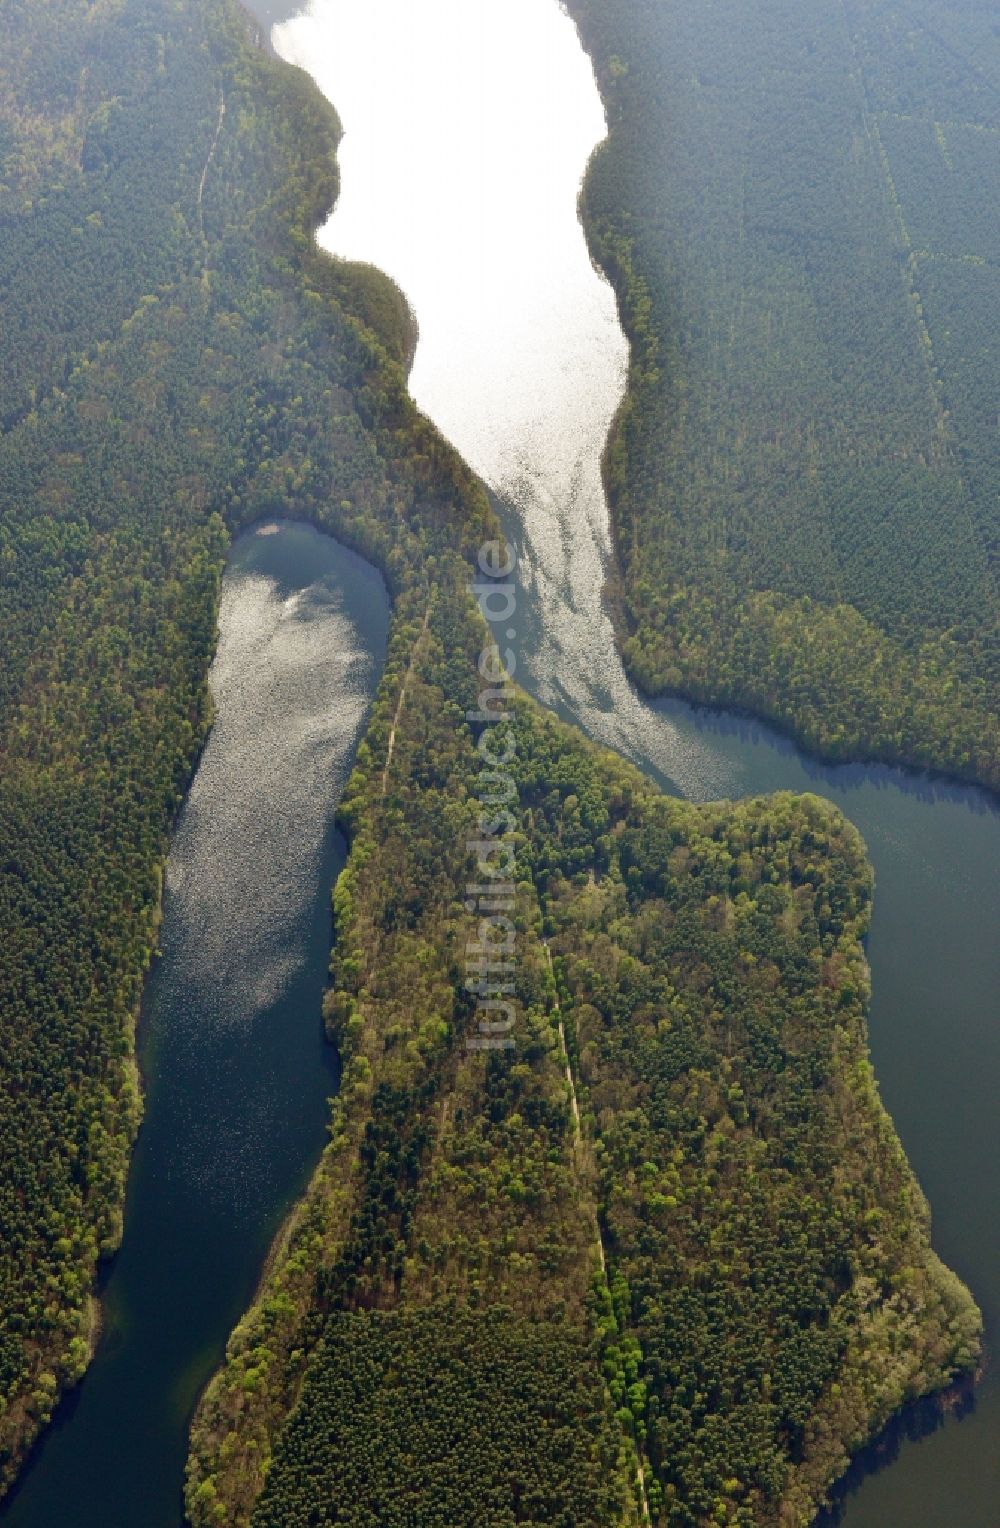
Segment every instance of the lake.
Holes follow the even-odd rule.
[[[490,485],[520,556],[519,676],[531,691],[598,740],[628,755],[672,790],[696,800],[789,788],[818,792],[836,801],[865,834],[879,883],[868,951],[873,969],[872,1047],[881,1089],[933,1208],[936,1248],[973,1288],[994,1334],[1000,1323],[1000,999],[1000,811],[983,792],[920,779],[893,768],[824,767],[762,725],[672,702],[647,704],[623,673],[603,592],[611,549],[599,459],[624,383],[627,353],[610,288],[591,264],[577,214],[577,192],[590,155],[607,130],[593,74],[572,22],[556,0],[313,0],[308,11],[274,30],[276,50],[311,73],[344,122],[341,198],[319,241],[333,254],[372,262],[397,280],[416,312],[421,336],[410,383],[414,398]],[[903,1441],[898,1465],[866,1480],[844,1511],[846,1528],[996,1527],[1000,1505],[1000,1383],[994,1369],[977,1392],[975,1412],[918,1443]]]
[[[790,788],[832,797],[864,832],[879,878],[869,950],[873,973],[872,1046],[882,1091],[934,1210],[936,1248],[973,1288],[994,1334],[1000,1322],[1000,1129],[996,1104],[1000,1075],[999,811],[984,794],[882,768],[820,766],[763,725],[671,701],[646,704],[623,674],[603,593],[611,549],[599,458],[624,382],[627,353],[611,291],[591,265],[576,214],[580,178],[605,126],[591,68],[558,0],[313,0],[309,14],[276,31],[277,50],[307,68],[341,113],[343,196],[320,241],[332,252],[377,263],[397,280],[413,304],[422,330],[411,383],[416,399],[488,482],[520,557],[519,677],[546,704],[643,766],[668,789],[697,800]],[[178,1528],[187,1421],[196,1396],[250,1297],[271,1235],[318,1157],[334,1071],[320,1034],[319,1006],[330,942],[329,888],[343,860],[332,818],[384,654],[388,605],[379,578],[358,559],[302,526],[240,540],[225,579],[220,652],[212,673],[219,714],[171,851],[160,959],[149,982],[139,1040],[148,1107],[129,1186],[125,1241],[105,1289],[106,1337],[83,1386],[64,1408],[1,1521],[23,1528]],[[991,1370],[970,1414],[916,1443],[900,1432],[898,1463],[864,1479],[844,1507],[846,1528],[996,1528],[1000,1473],[1000,1384]],[[292,5],[258,0],[261,22],[287,21]]]
[[[346,854],[333,820],[384,661],[390,607],[382,581],[361,559],[305,525],[273,524],[243,536],[233,547],[224,582],[218,651],[211,674],[216,720],[176,830],[166,874],[161,949],[146,990],[138,1033],[147,1107],[130,1176],[123,1245],[104,1284],[104,1336],[84,1383],[65,1401],[0,1519],[16,1528],[179,1528],[189,1417],[199,1391],[221,1359],[228,1334],[252,1298],[263,1258],[283,1216],[303,1190],[324,1143],[328,1098],[337,1087],[333,1056],[322,1034],[320,1005],[327,974],[332,927],[330,890]]]

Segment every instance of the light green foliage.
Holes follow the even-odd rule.
[[[633,770],[518,698],[518,1045],[510,1055],[470,1055],[473,1001],[465,989],[467,842],[475,833],[480,762],[468,724],[484,631],[467,594],[470,555],[496,528],[483,490],[407,400],[403,369],[413,335],[401,298],[376,277],[322,260],[310,233],[335,193],[336,122],[306,79],[249,47],[243,20],[224,0],[0,0],[5,47],[0,95],[5,366],[0,385],[0,892],[3,1188],[0,1192],[0,1462],[5,1480],[86,1360],[94,1265],[118,1241],[126,1160],[138,1118],[132,1021],[153,940],[167,833],[206,731],[206,687],[223,552],[232,530],[277,510],[313,519],[379,564],[396,596],[388,664],[341,813],[351,852],[333,900],[337,936],[326,1022],[344,1065],[323,1162],[274,1249],[258,1300],[236,1330],[194,1426],[188,1505],[196,1525],[326,1521],[342,1506],[356,1523],[625,1525],[636,1528],[635,1448],[647,1451],[648,1498],[657,1523],[772,1522],[782,1507],[804,1514],[888,1409],[976,1361],[979,1319],[966,1293],[929,1255],[922,1202],[875,1095],[864,1044],[865,970],[859,944],[871,888],[860,844],[836,812],[811,798],[726,808],[666,802]],[[585,1118],[574,1129],[554,999],[558,995]],[[481,1415],[488,1439],[451,1445]],[[391,1506],[378,1497],[388,1471],[398,1478]],[[634,78],[623,50],[613,77]]]
[[[851,1449],[905,1400],[947,1383],[967,1362],[978,1319],[969,1298],[957,1305],[927,1242],[927,1209],[872,1085],[864,1032],[867,972],[859,941],[867,925],[870,879],[859,838],[837,813],[816,798],[781,797],[731,808],[682,811],[666,801],[649,801],[616,834],[616,866],[603,882],[582,890],[560,880],[549,902],[562,996],[580,1063],[581,1097],[597,1146],[613,1310],[604,1312],[605,1366],[616,1400],[628,1408],[662,1490],[663,1522],[688,1527],[711,1520],[722,1498],[725,1523],[777,1523],[790,1503],[812,1512]],[[939,1348],[910,1340],[925,1323],[938,1330]]]
[[[704,807],[664,799],[635,771],[520,699],[516,723],[519,801],[517,1049],[489,1060],[464,1050],[474,1017],[462,987],[462,952],[471,927],[460,902],[477,764],[462,713],[472,692],[477,629],[460,588],[439,587],[427,633],[409,621],[409,660],[395,652],[371,738],[344,803],[352,857],[336,892],[337,931],[329,1021],[346,1063],[346,1086],[334,1106],[331,1143],[306,1202],[285,1234],[260,1302],[240,1326],[195,1421],[188,1500],[195,1524],[263,1525],[282,1520],[379,1521],[379,1486],[357,1482],[347,1508],[337,1488],[355,1452],[394,1457],[393,1424],[409,1439],[412,1422],[394,1370],[358,1424],[336,1403],[346,1379],[339,1345],[343,1314],[395,1312],[405,1333],[414,1313],[457,1303],[461,1322],[500,1306],[536,1322],[539,1345],[596,1337],[603,1393],[591,1392],[588,1429],[614,1414],[620,1439],[619,1522],[635,1509],[622,1484],[631,1448],[643,1449],[656,1524],[778,1524],[783,1512],[813,1513],[852,1452],[907,1398],[938,1390],[976,1359],[979,1313],[930,1252],[926,1207],[872,1084],[864,1022],[869,980],[860,941],[867,925],[872,882],[859,836],[834,809],[813,796]],[[601,1522],[583,1496],[552,1516],[521,1515],[508,1495],[483,1508],[475,1452],[459,1445],[448,1467],[485,1524]],[[400,1520],[426,1524],[449,1520],[430,1431],[399,1488]],[[521,1427],[542,1438],[544,1399],[529,1387],[498,1423],[518,1479]],[[582,1139],[576,1141],[554,1022],[558,998],[583,1113]],[[405,675],[409,686],[383,796],[384,723]],[[455,1383],[456,1354],[437,1338],[443,1384]],[[264,1365],[267,1383],[247,1397],[244,1380]],[[601,1225],[608,1277],[597,1274]],[[555,953],[555,989],[541,938]]]
[[[134,1015],[155,934],[166,836],[206,730],[207,686],[223,552],[230,530],[273,511],[310,516],[380,562],[397,589],[434,551],[478,544],[488,510],[459,462],[414,414],[397,360],[412,344],[397,293],[316,254],[310,230],[334,197],[337,123],[309,82],[249,47],[244,22],[227,3],[3,4],[0,120],[7,168],[0,199],[4,356],[0,388],[0,996],[4,1036],[0,1089],[0,1399],[0,1481],[6,1481],[62,1385],[79,1377],[95,1261],[118,1243],[127,1158],[140,1113],[132,1056]],[[199,207],[198,190],[225,99],[227,109]],[[343,303],[386,325],[376,337]]]

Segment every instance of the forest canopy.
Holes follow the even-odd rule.
[[[275,512],[310,517],[377,562],[398,591],[410,565],[478,546],[490,517],[484,494],[409,404],[400,362],[413,346],[408,313],[388,283],[320,259],[310,233],[336,195],[337,120],[308,81],[251,47],[245,18],[230,4],[132,0],[100,8],[74,0],[48,5],[2,0],[0,70],[0,282],[5,351],[0,390],[0,974],[3,1043],[0,1084],[0,1480],[10,1480],[27,1443],[89,1360],[95,1263],[118,1245],[127,1162],[141,1107],[134,1063],[134,1019],[155,937],[167,836],[209,723],[207,680],[225,546],[238,527]]]
[[[859,836],[833,808],[811,796],[699,808],[666,799],[634,770],[511,692],[519,794],[516,806],[517,1045],[491,1058],[467,1049],[475,1008],[465,983],[467,844],[478,822],[476,708],[484,626],[468,591],[472,555],[498,531],[485,491],[410,403],[404,380],[413,327],[399,294],[373,273],[325,261],[311,235],[336,193],[337,121],[308,81],[253,46],[245,20],[228,0],[0,0],[0,278],[8,359],[0,385],[0,1005],[4,1043],[0,1066],[0,1469],[4,1486],[91,1353],[94,1270],[119,1242],[126,1167],[140,1112],[134,1018],[153,947],[168,834],[210,723],[207,686],[224,552],[235,530],[275,511],[311,519],[383,569],[395,599],[388,663],[340,816],[351,850],[334,895],[336,942],[325,1020],[344,1067],[326,1151],[197,1415],[187,1501],[195,1524],[476,1524],[768,1524],[813,1510],[855,1449],[907,1398],[939,1390],[977,1361],[980,1319],[969,1295],[931,1253],[927,1209],[873,1085],[865,1030],[870,873]],[[387,1470],[403,1471],[406,1492],[385,1503]]]
[[[980,1320],[968,1294],[930,1251],[927,1207],[876,1091],[867,1050],[868,971],[861,944],[871,908],[872,877],[858,833],[829,804],[809,795],[700,807],[665,798],[635,770],[522,699],[517,704],[516,1047],[487,1057],[467,1049],[477,1015],[461,979],[470,924],[460,892],[472,873],[464,844],[475,834],[478,748],[455,714],[474,702],[480,623],[461,588],[438,587],[427,628],[416,622],[396,651],[341,812],[352,855],[335,893],[336,936],[327,1022],[345,1066],[326,1153],[307,1196],[281,1238],[257,1302],[232,1335],[226,1362],[203,1398],[194,1427],[187,1502],[195,1527],[393,1522],[466,1528],[619,1523],[769,1525],[810,1520],[852,1454],[905,1401],[938,1390],[977,1361]],[[515,1399],[497,1405],[492,1368],[480,1370],[468,1344],[494,1341],[497,1311],[508,1311],[509,1363],[527,1362]],[[538,1465],[571,1411],[578,1418],[549,1480],[573,1459],[581,1491],[555,1505],[541,1491]],[[409,1412],[434,1372],[441,1395],[421,1430]],[[385,1462],[406,1458],[391,1501],[384,1496]],[[583,1366],[551,1388],[572,1342]],[[578,1452],[588,1438],[608,1496]],[[397,722],[391,770],[384,766],[391,721]],[[405,1365],[391,1355],[414,1343]]]
[[[582,206],[593,249],[615,284],[633,350],[629,394],[605,461],[621,575],[619,597],[626,662],[643,688],[743,706],[769,718],[830,759],[877,758],[935,768],[994,786],[1000,783],[1000,466],[997,260],[1000,256],[1000,53],[990,0],[845,0],[722,0],[694,7],[675,0],[568,0],[597,66],[611,134],[591,167]]]

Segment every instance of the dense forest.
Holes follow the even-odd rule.
[[[194,1523],[516,1524],[767,1524],[812,1510],[854,1449],[907,1397],[938,1389],[976,1360],[979,1321],[970,1297],[930,1252],[926,1208],[876,1094],[866,1053],[864,934],[872,888],[861,841],[836,811],[811,797],[705,808],[680,805],[515,694],[518,982],[515,1049],[486,1056],[466,1049],[476,1010],[466,983],[468,840],[477,834],[481,761],[473,727],[486,631],[467,590],[473,555],[497,531],[485,493],[406,397],[413,326],[400,295],[373,273],[320,258],[311,231],[335,195],[336,120],[306,79],[258,51],[230,0],[0,0],[0,257],[5,363],[0,389],[0,1014],[0,1468],[4,1485],[90,1356],[95,1266],[118,1245],[127,1160],[142,1106],[134,1059],[134,1018],[153,947],[168,832],[211,720],[207,685],[224,551],[235,529],[280,509],[332,531],[384,569],[395,599],[389,661],[341,814],[351,853],[333,898],[337,937],[326,1021],[344,1068],[325,1155],[197,1417],[187,1499]]]
[[[965,1290],[929,1250],[927,1209],[876,1092],[866,1046],[867,967],[861,947],[873,889],[862,842],[840,813],[814,796],[696,807],[666,798],[634,770],[521,699],[510,728],[518,762],[516,1047],[487,1057],[467,1049],[476,1014],[462,980],[470,922],[461,894],[475,873],[465,845],[476,835],[478,747],[462,717],[474,701],[481,626],[462,589],[438,584],[428,621],[399,628],[375,715],[342,808],[352,856],[335,892],[336,942],[327,1020],[345,1066],[326,1153],[309,1193],[278,1242],[256,1304],[231,1338],[227,1363],[202,1400],[194,1430],[187,1504],[196,1528],[212,1525],[551,1524],[765,1525],[809,1521],[854,1450],[905,1400],[936,1389],[976,1361],[980,1320]],[[480,1350],[497,1351],[499,1321],[507,1323],[503,1366],[480,1368]],[[515,1397],[498,1395],[510,1373],[532,1375]],[[567,1350],[594,1369],[589,1380],[565,1365]],[[580,1493],[559,1494],[569,1469]]]
[[[119,1241],[125,1171],[140,1108],[133,1059],[134,1016],[154,939],[167,834],[208,724],[207,682],[224,548],[233,529],[273,511],[310,516],[376,560],[396,586],[411,561],[479,542],[489,509],[462,467],[412,411],[399,364],[413,344],[407,308],[387,284],[320,260],[307,233],[335,197],[336,121],[308,83],[249,47],[243,21],[231,7],[146,0],[99,8],[71,0],[47,6],[3,0],[0,105],[4,174],[0,196],[0,278],[4,349],[0,457],[0,995],[4,1034],[0,1072],[0,1478],[9,1479],[26,1443],[88,1360],[94,1264]]]
[[[630,390],[605,462],[619,557],[618,594],[626,662],[643,688],[747,706],[830,758],[875,757],[937,768],[996,786],[1000,781],[1000,654],[997,568],[1000,516],[997,359],[1000,148],[1000,43],[990,0],[722,0],[694,7],[671,0],[568,0],[597,66],[611,137],[594,160],[582,203],[593,250],[614,281],[633,348]]]

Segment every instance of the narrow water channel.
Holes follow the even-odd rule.
[[[198,1392],[220,1360],[228,1334],[250,1300],[263,1257],[282,1217],[303,1188],[322,1147],[335,1075],[319,1017],[331,936],[330,889],[344,861],[333,818],[384,660],[389,606],[380,577],[362,560],[305,526],[282,523],[243,536],[233,550],[224,582],[218,653],[210,676],[217,717],[173,841],[166,882],[161,950],[146,991],[139,1035],[147,1107],[129,1185],[124,1241],[104,1290],[105,1328],[96,1358],[82,1385],[61,1410],[1,1519],[8,1528],[179,1528],[188,1421]]]
[[[575,208],[581,175],[606,128],[593,74],[571,21],[556,0],[312,0],[306,12],[275,28],[278,53],[310,71],[343,119],[342,196],[319,241],[334,254],[368,261],[387,271],[410,297],[422,330],[411,382],[414,397],[492,487],[520,553],[519,675],[533,692],[599,740],[631,756],[670,789],[699,800],[786,788],[817,791],[835,800],[863,830],[876,868],[879,888],[869,950],[873,971],[872,1046],[883,1093],[932,1204],[938,1252],[970,1283],[986,1313],[992,1341],[1000,1330],[1000,1012],[999,811],[982,792],[923,781],[889,768],[823,768],[765,727],[672,702],[648,706],[631,689],[619,661],[602,592],[609,558],[608,518],[600,477],[600,455],[623,384],[626,352],[611,291],[590,264]],[[844,1509],[845,1528],[996,1528],[1000,1517],[1000,1378],[995,1365],[977,1394],[975,1411],[917,1443],[903,1440],[898,1464],[864,1480]],[[262,20],[282,20],[290,9],[259,0]]]

